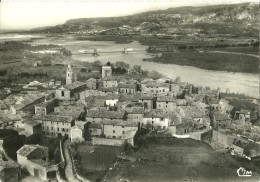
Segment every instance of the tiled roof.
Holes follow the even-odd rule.
[[[65,85],[64,88],[69,90],[73,90],[84,85],[86,85],[86,84],[82,82],[76,81],[77,82],[73,82],[72,84]]]
[[[134,84],[120,84],[122,83],[118,84],[118,88],[128,88],[135,89],[136,87],[136,85]]]
[[[101,87],[97,89],[100,91],[105,92],[114,92],[118,90],[118,88],[116,87],[111,87],[103,88],[105,87]]]
[[[227,120],[231,120],[231,118],[226,114],[221,113],[219,112],[215,112],[214,115],[216,120],[218,121]]]
[[[106,118],[119,119],[123,119],[125,112],[126,111],[116,111],[100,110],[91,110],[87,113],[87,117],[96,118]]]
[[[38,145],[24,145],[24,146],[20,148],[17,152],[18,155],[25,156],[25,157],[29,155],[31,153],[38,148],[40,148],[44,150],[47,150],[48,152],[48,148],[46,147],[45,147]]]
[[[43,160],[41,159],[31,159],[30,161],[41,166],[46,167],[51,165],[51,163]]]
[[[13,105],[13,107],[17,110],[23,109],[24,107],[35,102],[37,100],[46,97],[42,95],[37,95],[29,94],[25,96],[22,101],[18,104]]]
[[[148,87],[170,87],[170,84],[168,83],[149,83],[145,86]]]
[[[41,115],[37,115],[33,116],[33,119],[36,120],[38,120],[50,121],[57,122],[69,122],[69,123],[73,120],[71,119],[73,118],[64,116],[52,115],[45,115],[39,116]]]
[[[39,121],[32,120],[28,120],[30,121],[26,121],[25,124],[27,124],[31,126],[35,126],[41,123],[37,122]]]
[[[100,123],[91,123],[89,127],[90,128],[102,129],[102,124]]]
[[[50,104],[52,104],[55,100],[56,99],[52,100],[48,100],[50,101],[40,103],[35,105],[35,106],[42,107],[46,107]]]
[[[176,99],[174,97],[168,96],[158,96],[157,99],[158,102],[176,102]]]
[[[167,118],[167,114],[161,111],[157,110],[154,110],[147,112],[144,114],[144,118]]]
[[[185,117],[188,118],[202,118],[205,114],[199,109],[195,106],[181,106],[179,107],[184,113],[184,119]]]
[[[122,126],[137,127],[138,127],[137,123],[136,123],[129,121],[112,121],[106,120],[108,121],[103,121],[103,123],[101,124],[105,125],[109,125]]]
[[[144,108],[142,107],[133,107],[129,109],[128,109],[127,113],[132,114],[144,114]]]

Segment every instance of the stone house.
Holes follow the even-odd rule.
[[[72,103],[74,104],[66,104],[58,106],[54,108],[54,113],[58,115],[70,117],[74,120],[79,120],[83,118],[84,116],[85,118],[85,112],[84,105],[82,104],[78,104]]]
[[[231,124],[232,120],[227,114],[224,114],[220,112],[215,112],[213,115],[212,119],[213,127],[216,129],[224,129],[228,128]]]
[[[141,95],[139,98],[139,103],[142,103],[144,107],[144,109],[150,110],[155,108],[155,103],[154,105],[155,101],[155,97],[151,95]]]
[[[183,118],[181,123],[177,124],[176,127],[176,134],[181,135],[182,135],[193,132],[194,130],[194,123],[192,119],[190,118]]]
[[[40,103],[36,105],[35,106],[35,115],[46,115],[54,111],[54,107],[56,106],[57,102],[57,100],[55,99],[52,100]]]
[[[102,78],[111,77],[112,75],[112,70],[111,66],[102,66]]]
[[[169,126],[170,120],[166,114],[160,111],[152,110],[152,111],[145,113],[143,119],[140,124],[141,127],[151,127],[152,131],[153,129],[162,130],[167,130],[168,126]]]
[[[219,131],[213,130],[213,135],[212,140],[213,142],[217,142],[221,144],[223,147],[224,148],[231,147],[234,141],[237,137],[233,135],[231,135],[222,131]]]
[[[41,95],[35,95],[30,94],[26,95],[23,99],[22,97],[22,100],[18,101],[13,105],[10,106],[10,110],[12,114],[16,114],[21,111],[24,112],[29,112],[33,113],[35,112],[35,108],[34,108],[36,104],[41,103],[45,101],[45,96]]]
[[[91,78],[87,80],[86,83],[86,88],[93,89],[91,90],[96,90],[97,88],[97,80],[93,78]]]
[[[74,82],[70,84],[63,86],[57,89],[56,90],[56,98],[60,99],[61,100],[78,100],[80,98],[79,93],[86,88],[86,83],[82,83],[82,82],[77,81],[75,82]]]
[[[83,142],[84,140],[84,131],[85,133],[84,129],[84,125],[76,125],[72,127],[71,126],[70,135],[71,142],[76,142],[74,143]]]
[[[197,108],[198,107],[192,106],[179,106],[177,110],[177,111],[180,115],[182,118],[186,118],[191,119],[194,121],[198,122],[199,123],[203,123],[203,119],[205,115],[204,112]]]
[[[134,84],[120,84],[119,83],[118,88],[119,93],[124,94],[134,95],[136,92],[136,85]]]
[[[204,103],[200,101],[196,101],[198,102],[193,102],[194,107],[195,106],[200,110],[206,115],[209,115],[209,111],[210,111],[209,105]]]
[[[156,109],[161,110],[163,110],[167,112],[172,112],[177,109],[176,99],[170,96],[158,96],[156,100]]]
[[[105,106],[116,106],[119,99],[119,95],[117,94],[110,94],[106,96],[104,96],[105,102]]]
[[[47,135],[51,137],[63,136],[66,134],[68,135],[71,128],[71,127],[75,125],[74,120],[70,117],[65,116],[49,115],[45,115],[41,116],[39,115],[35,115],[33,118],[34,121],[37,121],[41,123],[42,127],[42,131],[43,131],[45,135]]]
[[[126,120],[126,112],[124,111],[116,111],[102,110],[98,109],[100,110],[89,110],[89,111],[86,116],[86,120],[87,122],[96,123],[102,123],[107,120],[111,121],[119,121]]]
[[[24,146],[20,148],[17,152],[17,162],[21,165],[22,169],[26,170],[30,175],[34,177],[44,181],[48,181],[50,173],[56,173],[58,170],[58,165],[51,165],[49,161],[48,150],[48,149],[49,148],[38,145],[24,145]]]
[[[143,84],[142,82],[141,87],[142,93],[149,93],[161,95],[166,95],[170,90],[170,84],[168,83],[157,83],[151,82],[153,83],[149,83]]]
[[[99,91],[104,94],[108,93],[113,94],[118,94],[119,92],[118,93],[118,88],[116,87],[109,87],[107,88],[102,87],[98,88],[98,90]]]
[[[236,111],[235,114],[235,118],[238,119],[245,119],[245,121],[250,121],[250,112],[251,114],[250,110],[241,109],[240,111]]]
[[[102,124],[100,123],[90,123],[89,128],[90,135],[93,137],[97,137],[102,135],[103,131]]]
[[[121,138],[125,135],[127,131],[136,130],[138,129],[138,127],[136,123],[131,122],[121,120],[123,121],[105,121],[102,123],[103,127],[103,133],[106,138]]]
[[[28,134],[32,135],[37,134],[42,132],[42,126],[40,122],[32,120],[30,120],[25,122],[24,123],[24,127],[23,127]]]
[[[145,112],[143,107],[132,107],[126,110],[127,114],[127,121],[130,121],[134,123],[138,123],[142,121],[144,115],[144,111]]]
[[[103,78],[102,80],[102,84],[104,88],[117,87],[118,87],[118,81],[112,77],[106,77],[108,78]]]

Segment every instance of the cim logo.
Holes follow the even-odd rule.
[[[251,177],[252,175],[252,171],[247,171],[245,168],[241,167],[237,170],[237,173],[240,178],[241,177]]]

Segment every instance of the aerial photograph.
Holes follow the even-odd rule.
[[[260,182],[260,132],[259,29],[260,25],[259,12],[259,0],[107,0],[0,0],[0,182]]]

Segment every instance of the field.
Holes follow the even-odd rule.
[[[227,154],[220,154],[215,152],[208,144],[190,139],[185,139],[163,138],[148,142],[148,148],[144,148],[129,156],[142,160],[134,162],[121,162],[105,176],[107,181],[160,181],[246,181],[247,179],[243,178],[239,178],[236,172],[237,169],[242,166],[249,170],[253,170],[253,176],[247,180],[252,181],[257,181],[259,178],[259,170],[253,163],[246,161],[241,162],[235,159],[231,156]]]
[[[81,157],[81,164],[82,168],[80,172],[82,175],[86,176],[86,178],[92,180],[90,181],[95,181],[98,179],[102,178],[106,172],[109,166],[113,165],[116,160],[116,156],[120,153],[122,149],[118,147],[106,146],[95,146],[79,145],[78,144],[77,149],[78,152]]]
[[[176,64],[180,65],[193,66],[204,69],[213,70],[227,71],[234,72],[257,73],[259,72],[259,58],[246,55],[240,55],[229,53],[230,54],[224,53],[210,52],[206,51],[202,52],[196,51],[185,51],[181,52],[174,52],[162,53],[162,57],[156,57],[152,59],[147,59],[143,61],[149,61],[161,63],[166,64]]]

